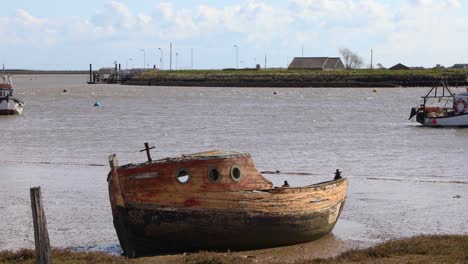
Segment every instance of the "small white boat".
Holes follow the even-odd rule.
[[[468,92],[455,94],[448,86],[446,80],[442,79],[439,84],[431,88],[427,94],[422,97],[423,103],[418,107],[412,107],[409,119],[416,115],[416,121],[425,126],[434,127],[468,127]]]
[[[11,75],[0,75],[0,115],[21,115],[23,111],[24,104],[21,100],[12,97],[14,91],[12,86]]]

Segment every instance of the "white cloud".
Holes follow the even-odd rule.
[[[410,4],[401,6],[399,19],[394,21],[394,25],[393,30],[388,31],[388,38],[386,42],[380,44],[380,49],[383,56],[391,58],[392,64],[400,61],[415,66],[423,65],[430,66],[440,63],[449,66],[457,60],[463,60],[463,52],[467,52],[466,43],[468,43],[468,34],[466,26],[468,23],[468,17],[462,15],[458,16],[456,15],[460,5],[460,1],[434,1],[426,0],[424,1],[419,1],[415,4]]]
[[[136,20],[134,16],[128,8],[128,7],[121,3],[116,1],[113,1],[105,5],[105,9],[96,13],[94,17],[90,20],[96,27],[100,27],[99,31],[103,30],[108,31],[111,27],[113,32],[115,32],[122,30],[131,30],[135,24]]]
[[[137,15],[139,16],[138,17],[139,25],[142,26],[148,25],[152,23],[152,17],[141,13]]]
[[[36,17],[35,17],[23,9],[18,9],[16,13],[16,22],[19,24],[21,24],[29,26],[39,26],[44,25],[47,21],[47,19],[43,19]]]

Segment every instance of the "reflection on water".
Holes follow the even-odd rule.
[[[465,170],[466,146],[468,142],[468,129],[441,129],[423,128],[407,119],[410,108],[418,103],[418,99],[427,89],[380,89],[376,94],[370,89],[347,88],[319,89],[287,88],[232,88],[136,87],[113,85],[85,85],[86,76],[15,76],[16,96],[26,102],[24,115],[19,117],[0,117],[0,130],[3,136],[0,150],[0,222],[5,224],[0,225],[0,249],[34,246],[29,199],[29,187],[38,185],[42,187],[52,245],[62,247],[72,246],[117,244],[108,201],[106,179],[108,154],[117,153],[121,164],[146,161],[146,154],[138,152],[147,140],[157,147],[152,153],[153,159],[213,149],[218,149],[250,152],[259,170],[292,172],[292,174],[265,174],[278,186],[286,180],[294,187],[332,178],[335,169],[340,169],[350,180],[348,200],[334,233],[338,239],[376,242],[389,238],[425,233],[467,233],[468,205],[468,175]],[[101,107],[93,106],[99,100]]]

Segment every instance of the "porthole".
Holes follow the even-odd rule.
[[[183,168],[177,171],[176,178],[180,183],[185,184],[189,182],[191,178],[191,176],[190,172],[186,169]]]
[[[242,176],[242,172],[241,169],[238,165],[234,165],[231,167],[230,174],[231,178],[235,181],[239,182]]]
[[[212,183],[216,183],[217,182],[221,179],[221,175],[219,171],[215,168],[210,168],[208,172],[208,178]]]

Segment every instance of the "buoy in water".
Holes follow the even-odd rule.
[[[64,88],[63,93],[66,93],[68,91],[65,89]]]
[[[96,102],[95,101],[94,106],[99,107],[97,106],[101,106],[101,103],[100,102]]]
[[[272,94],[277,95],[278,93],[278,91],[274,91],[274,93]]]
[[[377,89],[373,89],[374,94],[375,93],[379,91]]]

